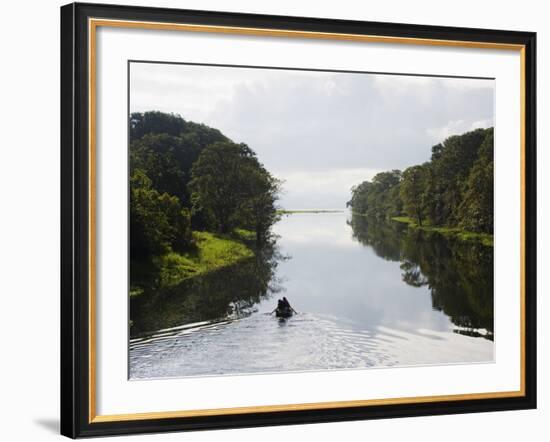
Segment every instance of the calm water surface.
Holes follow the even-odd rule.
[[[409,230],[398,223],[373,224],[347,213],[289,214],[276,224],[274,231],[279,237],[275,247],[244,263],[184,284],[166,293],[131,300],[130,377],[136,379],[227,374],[357,368],[407,365],[488,362],[493,360],[493,267],[492,248],[449,240],[438,235]],[[281,296],[286,296],[299,314],[287,320],[280,320],[268,314]]]

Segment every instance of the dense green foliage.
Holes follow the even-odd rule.
[[[131,257],[142,257],[164,253],[171,250],[180,251],[185,249],[190,243],[191,238],[190,217],[189,210],[182,207],[178,198],[165,192],[161,193],[152,187],[152,182],[142,170],[136,169],[130,177],[130,230],[131,234],[130,249]]]
[[[278,216],[275,206],[279,190],[279,181],[270,175],[261,164],[252,150],[244,144],[237,144],[227,141],[214,143],[206,148],[193,166],[191,174],[192,178],[189,184],[189,188],[192,192],[192,201],[194,210],[204,214],[210,228],[221,233],[228,233],[239,227],[255,231],[258,243],[264,238],[270,226],[276,221]]]
[[[427,202],[428,196],[425,190],[428,187],[427,166],[423,165],[421,166],[414,166],[406,169],[402,175],[402,181],[398,183],[399,189],[399,196],[402,202],[403,212],[415,218],[420,226],[422,226],[422,221],[426,210],[428,206]]]
[[[204,125],[186,121],[177,115],[154,112],[130,114],[130,255],[134,269],[148,269],[132,280],[132,284],[147,274],[147,280],[182,280],[205,267],[198,251],[205,255],[205,243],[209,247],[218,247],[222,244],[228,249],[239,250],[239,237],[227,238],[235,230],[252,231],[258,246],[269,241],[271,225],[279,218],[276,207],[280,183],[261,164],[252,149],[244,144],[236,144],[217,130]],[[226,260],[216,260],[217,265],[231,264]],[[174,269],[182,270],[179,275],[174,275]],[[219,236],[207,235],[204,231],[209,231]],[[234,256],[251,256],[243,252]]]
[[[491,130],[485,138],[479,149],[478,157],[474,163],[463,186],[462,200],[458,208],[458,214],[457,219],[460,226],[468,230],[476,231],[489,232],[493,232],[493,200],[494,196],[493,181],[494,172],[493,157],[493,131]]]
[[[389,216],[395,216],[400,214],[402,210],[402,201],[399,195],[399,185],[402,179],[402,173],[398,170],[391,170],[393,171],[379,173],[374,177],[372,181],[365,181],[352,189],[352,199],[346,204],[352,207],[353,211],[379,219]]]
[[[219,130],[204,125],[186,121],[178,116],[156,112],[147,112],[145,113],[133,113],[130,118],[130,170],[141,169],[152,181],[153,187],[161,192],[165,192],[178,197],[184,206],[191,208],[188,184],[191,178],[191,168],[206,147],[217,142],[229,141]]]
[[[419,227],[428,224],[434,226],[457,227],[465,230],[493,234],[493,129],[478,129],[461,135],[449,137],[442,143],[432,147],[431,160],[423,164],[410,167],[401,172],[397,170],[379,173],[370,181],[366,181],[352,188],[352,198],[347,204],[356,213],[363,214],[378,220],[390,219],[394,217],[405,216],[412,218]]]

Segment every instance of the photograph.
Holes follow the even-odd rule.
[[[129,60],[128,65],[128,295],[128,380],[349,370],[458,364],[490,364],[495,362],[494,239],[495,78],[421,75],[394,72],[370,72]]]

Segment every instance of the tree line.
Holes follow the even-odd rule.
[[[132,113],[129,120],[130,128],[130,257],[138,260],[172,251],[185,251],[193,247],[193,230],[205,230],[226,235],[238,228],[254,231],[257,244],[261,245],[269,236],[269,229],[277,219],[276,203],[281,183],[265,169],[252,149],[245,144],[233,142],[218,130],[204,125],[185,120],[178,115],[154,112]]]
[[[458,227],[471,232],[493,233],[493,128],[479,129],[462,134],[449,137],[443,142],[432,147],[431,161],[402,170],[393,170],[379,173],[370,181],[364,181],[351,189],[352,197],[347,204],[354,212],[379,220],[385,220],[400,216],[409,216],[420,226],[427,223],[434,226]]]

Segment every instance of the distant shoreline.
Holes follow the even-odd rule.
[[[305,209],[301,210],[277,210],[277,213],[282,214],[291,214],[310,213],[344,213],[345,211],[346,210],[328,209]]]

